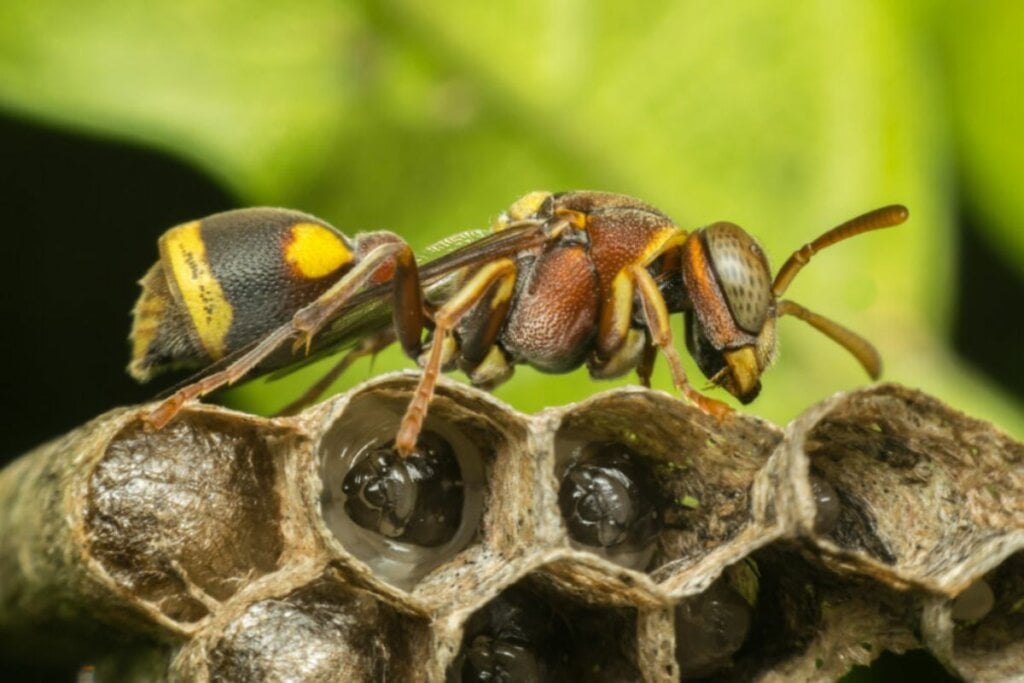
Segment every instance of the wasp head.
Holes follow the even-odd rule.
[[[838,242],[868,231],[898,225],[908,218],[908,210],[900,205],[891,205],[859,216],[828,231],[792,254],[773,279],[767,258],[758,243],[739,226],[725,222],[716,223],[691,233],[682,247],[681,271],[688,304],[685,308],[686,343],[701,371],[715,384],[723,387],[744,404],[753,400],[760,391],[760,375],[773,361],[776,349],[776,319],[787,314],[802,319],[848,350],[875,380],[881,375],[881,359],[873,345],[852,331],[791,301],[780,299],[794,278],[815,253]]]
[[[724,388],[745,404],[753,400],[760,391],[760,375],[771,363],[775,354],[775,333],[776,301],[772,291],[771,270],[764,252],[752,237],[734,223],[719,222],[690,234],[683,247],[683,278],[692,307],[685,314],[687,347],[703,373],[714,383]]]

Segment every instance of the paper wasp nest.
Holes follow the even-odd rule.
[[[465,384],[443,382],[430,409],[422,452],[402,462],[386,448],[415,383],[415,374],[385,375],[292,418],[263,419],[197,404],[161,432],[143,428],[140,408],[115,411],[14,463],[0,477],[0,631],[8,647],[38,647],[80,658],[122,640],[124,656],[98,662],[97,677],[157,676],[172,680],[663,681],[832,680],[887,650],[930,649],[951,671],[971,681],[1012,680],[1024,670],[1024,446],[918,392],[889,384],[838,395],[814,407],[784,430],[741,414],[721,424],[667,394],[639,389],[614,390],[577,404],[526,417]]]

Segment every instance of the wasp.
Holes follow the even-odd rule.
[[[201,370],[168,396],[147,418],[157,428],[170,421],[185,403],[247,377],[290,368],[344,347],[350,349],[325,378],[310,389],[296,404],[312,402],[351,362],[396,342],[423,368],[394,445],[403,456],[414,450],[440,372],[459,367],[474,385],[491,388],[507,380],[519,363],[550,373],[564,373],[585,364],[593,378],[615,378],[634,369],[647,387],[658,352],[667,360],[675,387],[702,411],[723,419],[732,409],[697,390],[689,382],[671,336],[670,315],[683,313],[686,346],[707,379],[746,404],[759,395],[761,375],[775,358],[777,318],[788,315],[802,319],[851,352],[874,380],[881,374],[881,359],[870,342],[835,322],[782,297],[797,274],[818,251],[861,233],[903,223],[909,212],[900,204],[877,209],[837,226],[794,252],[773,278],[767,257],[755,239],[734,223],[718,222],[688,233],[659,210],[633,197],[597,191],[530,192],[502,213],[489,231],[470,231],[441,242],[421,267],[408,243],[390,231],[363,232],[349,238],[318,218],[293,210],[254,208],[225,212],[169,229],[159,240],[160,259],[141,280],[142,292],[133,312],[131,375],[141,381],[175,367]]]

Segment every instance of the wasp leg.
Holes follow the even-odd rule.
[[[498,277],[487,286],[476,303],[463,315],[456,329],[459,340],[457,359],[459,368],[465,372],[473,385],[490,390],[507,380],[513,373],[514,368],[506,353],[497,343],[507,319],[515,286],[515,277]]]
[[[405,242],[398,241],[383,244],[373,249],[349,272],[316,300],[298,311],[290,323],[296,335],[295,351],[304,346],[308,349],[313,337],[333,318],[339,308],[347,302],[353,294],[367,284],[376,271],[389,260],[393,260],[395,271],[392,280],[394,299],[392,308],[394,331],[404,350],[413,359],[421,352],[421,336],[425,320],[418,271],[413,252]]]
[[[634,291],[635,287],[629,269],[622,269],[611,282],[611,300],[602,306],[595,346],[595,367],[602,368],[608,364],[619,349],[626,343],[632,320]]]
[[[637,369],[638,378],[642,386],[649,389],[651,386],[651,378],[656,360],[657,356],[657,348],[650,340],[650,336],[645,336],[645,342]]]
[[[412,399],[402,419],[396,438],[395,446],[399,454],[406,456],[413,452],[441,369],[443,341],[467,312],[491,290],[492,284],[499,282],[507,286],[514,284],[516,273],[515,263],[510,259],[499,259],[480,268],[465,285],[460,288],[435,314],[433,340],[419,382]]]
[[[154,409],[147,414],[144,419],[149,426],[160,429],[176,416],[186,402],[203,396],[225,385],[229,385],[242,378],[262,360],[272,353],[295,334],[289,323],[278,328],[264,338],[254,347],[222,370],[202,378],[180,389],[165,399]]]
[[[457,332],[459,339],[459,354],[460,366],[464,369],[476,367],[487,358],[501,333],[508,316],[515,284],[515,278],[507,277],[497,277],[483,288],[477,301],[467,310],[458,323]]]
[[[368,356],[373,356],[394,342],[396,338],[393,330],[388,332],[375,335],[363,339],[358,346],[350,350],[322,377],[299,397],[282,408],[276,415],[292,415],[312,404],[358,359]]]
[[[672,343],[668,309],[654,279],[644,267],[633,266],[631,270],[634,277],[647,324],[653,344],[660,349],[668,362],[675,386],[693,403],[704,412],[721,420],[733,410],[726,404],[702,394],[692,387],[688,381],[679,356]]]
[[[618,377],[636,367],[641,384],[648,387],[656,353],[648,334],[633,327],[633,312],[636,293],[636,278],[634,271],[643,270],[647,275],[646,267],[663,255],[673,259],[677,247],[685,240],[685,233],[677,230],[665,236],[644,255],[641,261],[621,269],[612,280],[608,300],[602,308],[593,354],[588,361],[588,368],[592,377],[602,379]],[[659,299],[665,308],[664,301],[659,292]]]
[[[612,279],[609,291],[601,294],[607,298],[602,306],[595,346],[595,359],[593,364],[598,370],[608,364],[621,347],[629,341],[627,338],[632,330],[634,299],[636,291],[634,271],[638,269],[645,269],[663,255],[671,255],[676,247],[682,246],[686,238],[686,233],[676,227],[657,235],[634,264],[627,265],[621,268]],[[635,352],[634,361],[630,368],[635,367],[640,358],[641,350],[638,346]]]
[[[421,333],[424,320],[418,282],[413,293],[413,288],[406,279],[418,277],[414,258],[408,245],[403,242],[389,242],[375,247],[336,283],[316,300],[298,311],[290,322],[279,327],[264,337],[252,348],[223,369],[182,388],[170,396],[146,416],[146,423],[159,429],[172,419],[187,401],[199,398],[215,390],[238,381],[290,339],[298,339],[298,347],[307,346],[312,338],[352,296],[357,291],[368,283],[378,269],[389,260],[394,259],[396,263],[394,282],[396,304],[415,305],[416,316],[395,309],[396,334],[404,346]]]
[[[622,376],[637,367],[642,360],[645,347],[649,345],[646,330],[631,328],[622,340],[619,346],[606,358],[602,358],[596,354],[589,359],[588,368],[591,377],[595,379],[614,379]]]
[[[484,359],[472,366],[466,366],[462,367],[473,385],[490,391],[509,379],[514,374],[514,366],[508,358],[505,352],[499,345],[495,344],[489,350]]]

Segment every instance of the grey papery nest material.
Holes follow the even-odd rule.
[[[466,385],[442,381],[424,428],[433,441],[417,462],[391,459],[385,450],[417,380],[414,373],[385,375],[290,418],[260,418],[195,404],[162,431],[146,430],[140,419],[147,406],[118,409],[30,453],[0,473],[0,644],[12,654],[95,663],[98,678],[204,680],[541,680],[831,680],[887,651],[927,647],[953,672],[971,681],[1008,681],[1024,670],[1024,444],[917,391],[889,384],[839,394],[813,407],[784,429],[740,414],[720,423],[667,394],[636,388],[608,391],[580,403],[527,416]]]

